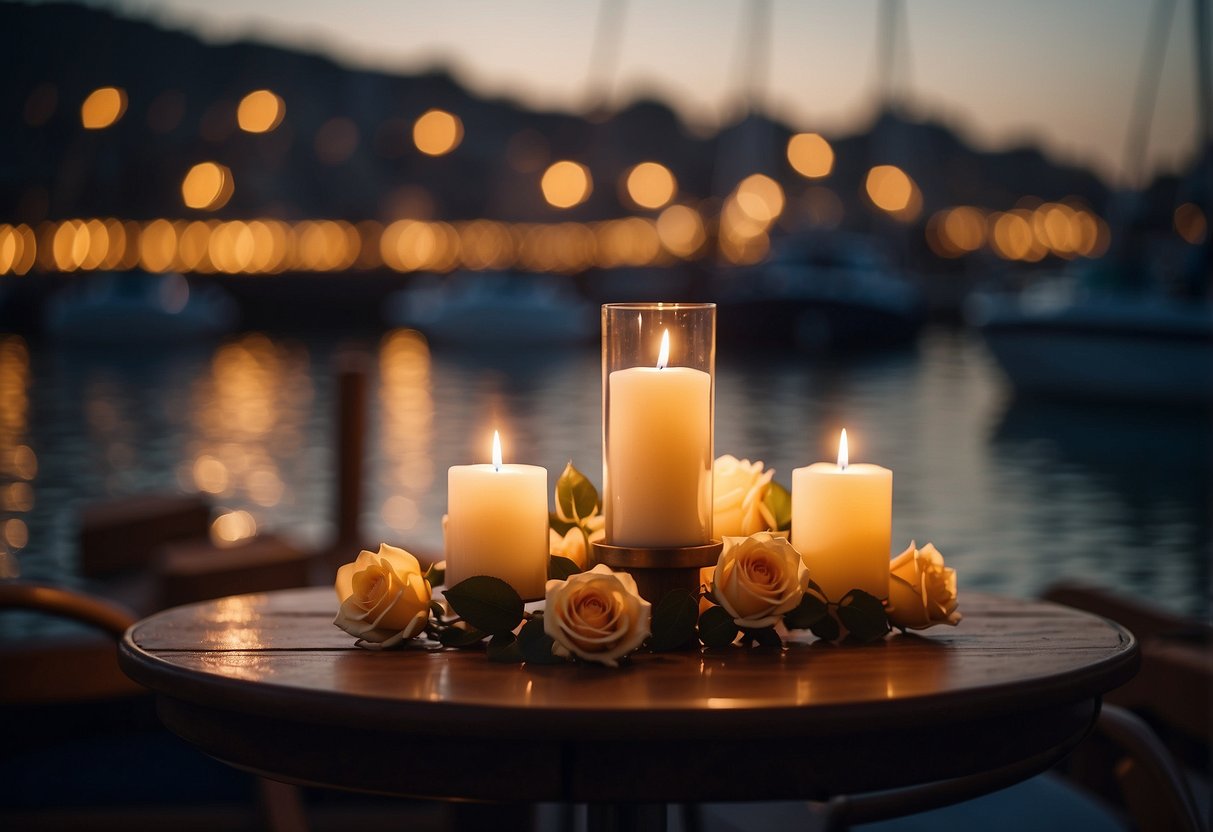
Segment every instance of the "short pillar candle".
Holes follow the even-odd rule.
[[[792,544],[800,553],[810,572],[810,578],[820,586],[830,601],[837,602],[851,589],[859,589],[883,600],[888,598],[891,527],[892,470],[871,464],[849,464],[846,433],[843,429],[840,441],[838,464],[820,462],[792,471]]]
[[[446,586],[452,586],[470,577],[481,575],[497,577],[510,584],[523,599],[535,600],[543,597],[547,578],[548,548],[547,469],[539,466],[501,463],[500,437],[494,432],[493,464],[453,466],[448,470],[448,516],[446,526]]]

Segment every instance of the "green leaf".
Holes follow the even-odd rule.
[[[549,580],[559,580],[564,581],[573,575],[581,573],[584,570],[572,560],[561,556],[554,555],[549,558],[548,576]]]
[[[598,492],[591,482],[581,472],[576,469],[570,460],[559,478],[555,488],[556,514],[561,520],[578,524],[598,513],[600,505]]]
[[[574,521],[564,521],[555,512],[549,512],[549,527],[563,537],[569,530],[578,526],[578,523]]]
[[[831,615],[827,614],[811,625],[809,629],[820,639],[833,642],[839,638],[841,631],[837,620]]]
[[[809,629],[823,617],[828,617],[828,606],[818,597],[814,593],[806,592],[798,606],[791,611],[785,614],[783,621],[787,629]]]
[[[744,631],[747,638],[753,639],[758,645],[766,647],[782,647],[783,643],[773,626],[757,629],[747,629]]]
[[[431,600],[429,607],[431,617],[436,621],[440,621],[445,616],[446,611],[442,604],[435,600]]]
[[[499,578],[488,576],[473,576],[446,590],[445,598],[455,612],[473,627],[491,635],[495,635],[512,631],[523,618],[524,608],[523,601],[511,586]]]
[[[880,600],[862,590],[854,589],[845,595],[839,604],[838,611],[839,617],[851,636],[862,642],[870,642],[884,637],[889,631],[887,616]]]
[[[445,569],[438,568],[437,562],[429,566],[423,577],[429,583],[431,587],[435,586],[439,586],[443,584],[445,579]]]
[[[469,626],[463,623],[459,623],[443,629],[439,633],[439,641],[444,647],[461,648],[469,647],[478,644],[486,638],[487,634]]]
[[[694,638],[696,622],[698,614],[698,604],[694,595],[686,589],[674,589],[664,595],[653,610],[652,621],[652,634],[648,644],[649,648],[656,652],[670,651],[684,646]]]
[[[495,634],[488,645],[486,652],[489,661],[503,663],[522,663],[522,656],[515,636],[511,632]]]
[[[727,611],[718,606],[712,606],[699,617],[699,637],[704,644],[709,647],[722,647],[730,645],[735,639],[740,631]]]
[[[807,591],[816,594],[822,599],[829,600],[820,586],[811,578],[808,583]]]
[[[772,481],[766,493],[764,503],[776,521],[775,530],[784,531],[791,529],[792,513],[792,505],[790,492],[777,482]]]
[[[523,661],[529,664],[562,664],[565,660],[561,657],[553,655],[554,640],[545,632],[543,618],[537,618],[527,622],[520,632],[518,638],[518,644]]]

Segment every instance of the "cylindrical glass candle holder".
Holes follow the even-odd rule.
[[[672,549],[702,546],[712,541],[712,470],[714,455],[714,379],[716,306],[710,303],[621,303],[602,306],[603,447],[605,542],[612,546],[639,549]]]

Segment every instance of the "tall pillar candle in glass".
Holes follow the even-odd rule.
[[[641,584],[643,569],[669,570],[713,563],[719,548],[712,535],[712,478],[714,413],[715,304],[630,303],[605,305],[602,309],[603,442],[605,545],[595,547],[595,560],[629,569]]]

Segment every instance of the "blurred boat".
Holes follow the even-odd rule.
[[[1146,287],[1134,290],[1094,291],[1072,276],[1039,282],[1016,294],[975,293],[966,312],[971,323],[981,332],[993,356],[1016,389],[1025,393],[1062,397],[1178,403],[1213,403],[1213,302],[1174,297]]]
[[[511,272],[465,272],[424,282],[395,294],[385,302],[385,316],[391,324],[419,329],[434,341],[471,344],[495,344],[519,346],[545,344],[568,344],[592,341],[598,337],[597,309],[575,292],[567,277]]]
[[[903,342],[915,336],[923,321],[924,305],[920,290],[895,269],[878,240],[864,235],[836,233],[804,233],[782,238],[775,243],[769,260],[761,265],[720,272],[712,281],[711,293],[720,308],[722,339],[744,340],[748,343],[791,345],[808,350],[872,348]]]
[[[232,330],[237,320],[237,305],[218,287],[211,285],[191,285],[181,274],[162,275],[132,272],[101,274],[89,277],[57,294],[49,301],[45,318],[46,330],[57,338],[68,342],[108,344],[177,342],[220,335]]]

